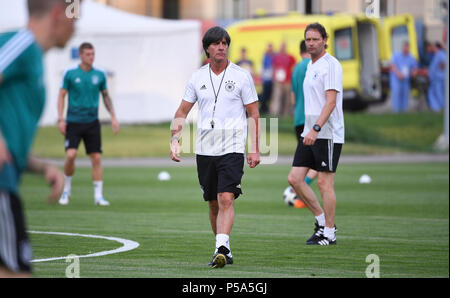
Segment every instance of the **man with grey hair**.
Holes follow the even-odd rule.
[[[171,158],[176,162],[180,162],[180,152],[181,148],[179,142],[183,124],[187,116],[196,102],[198,102],[199,112],[196,146],[196,156],[198,177],[203,195],[203,199],[209,203],[209,214],[211,227],[216,239],[216,245],[212,260],[209,265],[214,268],[220,268],[233,262],[230,245],[230,234],[234,221],[234,201],[242,194],[241,181],[244,171],[245,150],[247,131],[247,112],[250,122],[251,150],[247,155],[247,163],[252,169],[260,163],[260,155],[258,145],[258,130],[259,122],[258,99],[251,74],[246,70],[234,64],[228,60],[228,48],[231,41],[227,32],[222,27],[213,27],[206,32],[202,41],[205,52],[211,62],[193,73],[187,85],[183,99],[175,115],[172,128],[171,149]]]

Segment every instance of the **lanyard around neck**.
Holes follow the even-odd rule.
[[[212,128],[214,128],[215,122],[214,124],[214,119],[216,107],[217,102],[218,98],[221,88],[228,66],[228,62],[227,60],[227,65],[224,71],[219,87],[217,93],[216,93],[214,85],[212,78],[211,71],[211,65],[209,65],[209,70],[210,80],[213,90],[215,98],[215,100],[213,110],[211,123],[210,123]]]

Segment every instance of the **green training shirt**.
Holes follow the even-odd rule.
[[[0,191],[7,191],[18,195],[18,189],[21,174],[26,168],[28,157],[45,103],[45,94],[43,62],[43,50],[36,42],[33,33],[29,30],[23,30],[16,32],[0,33],[0,73],[2,77],[0,84],[0,131],[14,162],[3,165],[0,171]]]
[[[107,89],[106,75],[103,71],[93,68],[88,72],[84,71],[79,65],[78,67],[67,70],[64,75],[62,86],[61,88],[67,90],[69,98],[68,110],[66,120],[67,122],[86,123],[92,122],[98,119],[98,112],[99,96],[100,92]]]
[[[295,95],[296,101],[294,113],[294,126],[304,125],[305,121],[304,98],[303,86],[303,82],[305,78],[307,67],[311,59],[307,58],[303,58],[301,62],[298,63],[294,69],[291,82],[292,82],[292,90]]]

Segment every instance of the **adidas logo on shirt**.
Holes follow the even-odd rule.
[[[207,89],[205,85],[204,85],[199,89],[202,90],[206,90]]]

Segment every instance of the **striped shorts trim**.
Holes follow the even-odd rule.
[[[31,247],[25,229],[25,225],[23,213],[20,200],[16,196],[6,192],[0,192],[0,266],[8,269],[13,272],[30,273],[31,271]]]
[[[310,146],[305,146],[303,143],[303,138],[301,138],[298,144],[294,158],[292,166],[295,167],[306,167],[321,172],[330,172],[335,173],[337,169],[339,161],[342,148],[342,144],[335,143],[330,139],[317,139],[314,145]]]

